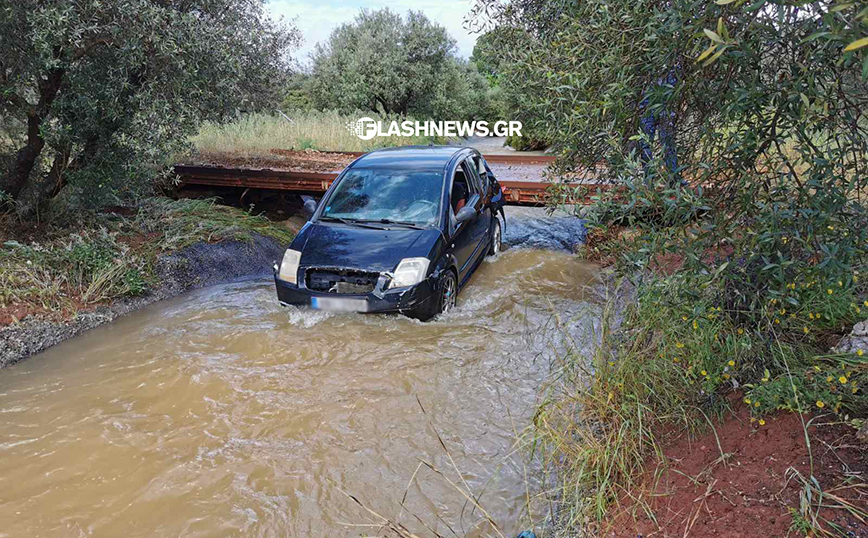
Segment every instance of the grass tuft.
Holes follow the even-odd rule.
[[[291,230],[262,216],[218,204],[216,199],[197,200],[185,199],[149,198],[141,201],[137,207],[125,208],[124,215],[109,213],[87,213],[76,223],[72,217],[63,225],[43,225],[39,232],[40,241],[17,240],[12,234],[4,233],[8,239],[0,245],[0,322],[36,312],[45,312],[63,317],[72,315],[80,309],[122,298],[143,295],[156,284],[155,259],[162,253],[178,250],[201,241],[212,242],[231,240],[251,241],[254,233],[272,238],[286,245],[295,237]],[[13,313],[4,317],[4,308]]]
[[[450,139],[443,137],[418,136],[408,137],[379,137],[366,141],[350,133],[346,126],[348,122],[354,122],[363,117],[372,117],[370,112],[360,112],[353,114],[344,114],[333,111],[288,111],[288,119],[278,115],[252,114],[241,117],[233,122],[225,124],[206,123],[191,141],[198,152],[208,154],[230,154],[246,157],[269,154],[272,149],[293,150],[315,149],[321,151],[365,151],[395,145],[425,145],[430,143],[441,144],[448,143]],[[386,122],[395,121],[401,122],[409,118],[395,116],[373,118]]]

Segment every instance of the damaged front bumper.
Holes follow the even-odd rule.
[[[399,313],[416,318],[428,318],[436,307],[439,296],[436,289],[435,279],[431,277],[413,286],[391,289],[384,289],[389,279],[381,278],[374,290],[365,294],[352,294],[321,292],[310,290],[304,285],[303,280],[297,285],[282,280],[279,276],[279,266],[274,266],[274,277],[278,299],[281,304],[312,308],[316,309],[376,313]]]

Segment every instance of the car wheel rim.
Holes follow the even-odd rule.
[[[450,275],[444,282],[442,293],[442,306],[443,304],[442,312],[447,312],[455,306],[456,299],[455,286],[455,281],[454,277]]]
[[[494,242],[493,249],[493,254],[498,254],[501,249],[501,229],[499,221],[495,228]]]

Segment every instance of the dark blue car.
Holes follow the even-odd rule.
[[[466,284],[485,256],[499,253],[505,220],[502,189],[480,153],[474,149],[451,146],[412,146],[374,151],[357,159],[341,173],[315,208],[311,217],[287,250],[281,263],[274,268],[278,299],[282,304],[308,306],[315,309],[360,312],[398,312],[424,321],[455,306],[458,291]]]

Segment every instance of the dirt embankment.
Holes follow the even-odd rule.
[[[723,422],[698,437],[683,434],[665,444],[663,451],[667,464],[659,467],[650,462],[644,477],[644,486],[621,499],[620,506],[610,511],[608,528],[601,535],[614,538],[656,537],[719,537],[723,538],[813,536],[811,529],[839,530],[841,536],[868,538],[868,523],[845,508],[845,503],[861,511],[868,509],[868,500],[865,496],[864,479],[868,474],[868,452],[853,428],[836,420],[832,415],[799,417],[796,413],[783,412],[759,421],[752,421],[748,407],[733,397],[734,412]],[[822,499],[817,484],[827,496]]]
[[[251,241],[233,240],[216,243],[199,242],[181,250],[160,256],[156,261],[156,271],[160,284],[144,296],[118,300],[108,305],[102,305],[91,311],[81,312],[70,319],[60,321],[41,315],[30,315],[18,322],[0,328],[0,368],[5,367],[42,351],[49,347],[157,301],[169,298],[194,289],[248,277],[270,274],[273,261],[281,259],[286,246],[273,239],[254,233]]]

